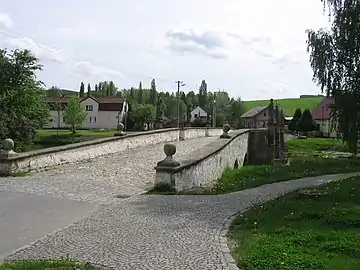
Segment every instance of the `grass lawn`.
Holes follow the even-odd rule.
[[[112,130],[103,130],[105,131],[97,130],[78,130],[75,135],[70,132],[72,131],[66,130],[47,129],[38,130],[38,140],[33,144],[29,150],[33,150],[58,146],[74,143],[102,138],[109,137],[113,137],[116,131]]]
[[[295,111],[297,108],[301,108],[302,112],[305,109],[309,109],[311,110],[315,108],[323,99],[322,97],[313,97],[311,98],[294,98],[282,99],[274,100],[274,102],[279,104],[284,110],[285,116],[293,116]],[[247,111],[255,107],[264,106],[268,105],[270,101],[268,100],[256,100],[254,101],[244,101],[244,104]]]
[[[323,196],[311,197],[300,196],[298,192],[291,193],[269,202],[255,207],[243,214],[238,216],[232,224],[228,235],[234,245],[233,256],[242,270],[276,270],[280,269],[293,270],[351,270],[360,269],[360,177],[353,177],[338,182],[334,182],[316,189],[326,190],[328,194]]]
[[[310,138],[306,139],[295,139],[287,141],[286,144],[289,153],[293,156],[311,155],[315,155],[319,154],[323,151],[328,151],[347,152],[348,150],[345,144],[340,140],[328,138]]]
[[[62,259],[60,260],[35,260],[13,261],[7,261],[3,263],[0,263],[0,270],[51,270],[49,269],[58,270],[98,270],[100,269],[87,263],[77,262],[71,261],[67,259]]]

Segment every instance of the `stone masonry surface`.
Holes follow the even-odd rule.
[[[301,179],[267,185],[230,194],[218,196],[160,196],[152,195],[135,196],[107,207],[97,212],[81,221],[53,234],[49,235],[10,255],[7,259],[46,258],[56,258],[67,255],[71,258],[103,265],[105,269],[119,269],[186,270],[212,270],[237,269],[224,239],[224,222],[228,226],[230,222],[225,222],[232,215],[241,212],[256,204],[261,203],[296,189],[317,185],[355,175],[360,173],[331,175]]]
[[[128,150],[123,152],[104,156],[88,160],[82,163],[77,163],[61,165],[50,169],[46,171],[36,172],[24,177],[18,177],[0,178],[0,190],[6,190],[22,192],[38,195],[45,195],[59,197],[76,200],[105,204],[117,201],[114,197],[118,195],[126,197],[143,192],[147,188],[153,186],[155,179],[155,172],[154,168],[159,160],[163,159],[165,155],[163,151],[164,143]],[[177,151],[175,158],[188,154],[195,150],[203,147],[207,144],[218,138],[216,137],[204,137],[190,140],[174,142],[177,146]]]

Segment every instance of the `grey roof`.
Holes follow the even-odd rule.
[[[255,116],[261,112],[261,111],[265,110],[268,106],[258,106],[260,107],[256,107],[248,111],[241,116],[241,118],[250,118]]]

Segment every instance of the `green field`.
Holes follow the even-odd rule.
[[[311,110],[315,108],[323,99],[323,97],[313,97],[309,98],[296,98],[278,99],[273,102],[279,104],[285,111],[285,116],[293,116],[294,112],[295,112],[296,108],[300,108],[303,112],[304,109],[309,109]],[[269,100],[256,100],[252,101],[244,101],[245,106],[246,110],[247,111],[253,108],[261,106],[265,106],[269,104]]]

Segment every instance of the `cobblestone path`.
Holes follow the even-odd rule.
[[[235,269],[224,238],[224,224],[229,224],[229,217],[239,212],[243,212],[254,204],[263,202],[299,188],[322,184],[349,176],[358,175],[358,173],[335,175],[307,178],[268,185],[220,196],[135,196],[112,205],[99,211],[79,222],[35,242],[31,245],[15,253],[9,257],[13,259],[36,258],[55,258],[68,255],[70,258],[87,261],[105,266],[104,269],[120,269],[185,270],[206,270]]]
[[[156,163],[165,157],[163,150],[164,144],[159,144],[146,147],[128,150],[127,151],[93,159],[82,163],[69,164],[57,166],[46,171],[32,173],[31,175],[25,177],[7,178],[0,178],[0,190],[23,192],[36,195],[45,195],[104,204],[111,203],[120,200],[113,198],[118,195],[122,197],[129,196],[143,192],[147,187],[151,187],[155,178],[155,169]],[[204,137],[204,138],[175,142],[177,146],[177,152],[174,157],[178,158],[204,146],[219,137]]]

